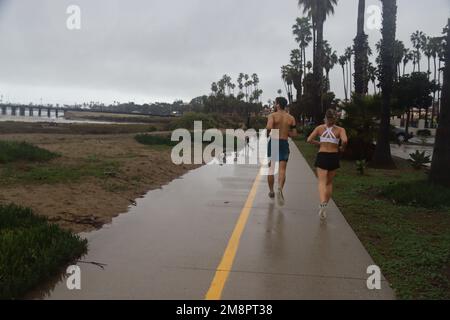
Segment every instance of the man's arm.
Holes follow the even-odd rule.
[[[292,122],[291,124],[289,133],[289,137],[294,138],[298,136],[298,132],[297,131],[295,118],[292,118]]]
[[[267,137],[271,136],[270,135],[271,130],[273,130],[274,123],[273,118],[273,116],[271,115],[269,115],[267,124],[266,128],[267,132]]]
[[[307,142],[311,144],[320,146],[320,142],[317,141],[316,138],[318,135],[318,133],[319,127],[316,127],[309,137],[308,136]]]

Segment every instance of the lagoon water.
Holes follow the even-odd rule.
[[[87,123],[108,124],[112,124],[113,122],[90,121],[88,120],[84,121],[80,120],[70,120],[63,118],[65,117],[58,117],[57,119],[55,114],[52,114],[50,118],[49,117],[27,116],[0,115],[0,122],[14,121],[15,122],[30,122],[34,123],[43,122],[49,123],[47,122],[58,123]]]

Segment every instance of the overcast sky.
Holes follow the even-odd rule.
[[[180,99],[187,101],[194,97],[210,92],[211,83],[227,73],[235,80],[239,72],[259,74],[264,101],[275,96],[278,89],[284,89],[280,77],[280,66],[288,63],[290,51],[297,46],[290,30],[297,17],[302,15],[295,0],[73,0],[0,0],[0,93],[5,101],[29,103],[35,102],[71,104],[77,102],[101,101],[106,103],[134,101],[139,103]],[[450,13],[450,0],[398,0],[398,38],[410,46],[410,34],[419,29],[432,36],[440,35]],[[325,24],[325,38],[340,55],[351,44],[356,32],[357,0],[340,0],[335,13]],[[66,12],[68,5],[78,5],[81,9],[81,30],[70,30],[65,26],[69,16]],[[331,73],[331,86],[339,98],[343,96],[342,71],[338,65]],[[366,30],[372,45],[381,38],[379,30]],[[367,5],[381,5],[379,0],[367,0]]]

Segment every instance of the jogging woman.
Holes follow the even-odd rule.
[[[326,113],[325,124],[317,127],[308,138],[308,143],[320,146],[319,152],[315,163],[319,184],[319,194],[320,198],[319,215],[321,220],[325,220],[327,216],[326,210],[332,195],[333,185],[333,180],[336,174],[336,170],[340,168],[340,156],[339,152],[344,149],[348,142],[347,134],[344,128],[335,125],[337,121],[337,115],[335,110],[330,109]],[[316,141],[317,137],[319,137],[319,141]]]

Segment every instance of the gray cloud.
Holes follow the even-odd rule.
[[[278,88],[283,88],[280,76],[280,66],[288,62],[290,50],[296,47],[291,31],[291,27],[296,17],[302,15],[295,0],[232,0],[222,1],[200,0],[54,0],[0,0],[0,38],[2,42],[0,53],[0,93],[10,100],[24,102],[35,101],[70,103],[94,100],[109,102],[116,100],[144,102],[180,99],[186,100],[209,92],[211,83],[226,73],[236,77],[239,72],[259,73],[265,100],[274,96]],[[430,35],[439,35],[450,12],[450,0],[399,0],[398,37],[409,46],[409,35],[418,28]],[[325,37],[339,54],[351,44],[356,32],[357,0],[341,0],[334,16],[329,18],[325,26]],[[82,12],[82,30],[69,32],[66,27],[66,8],[71,4],[80,5]],[[340,67],[331,72],[332,89],[342,98],[343,92]],[[372,45],[381,37],[379,31],[367,31]],[[367,5],[380,3],[375,0],[369,0]]]

